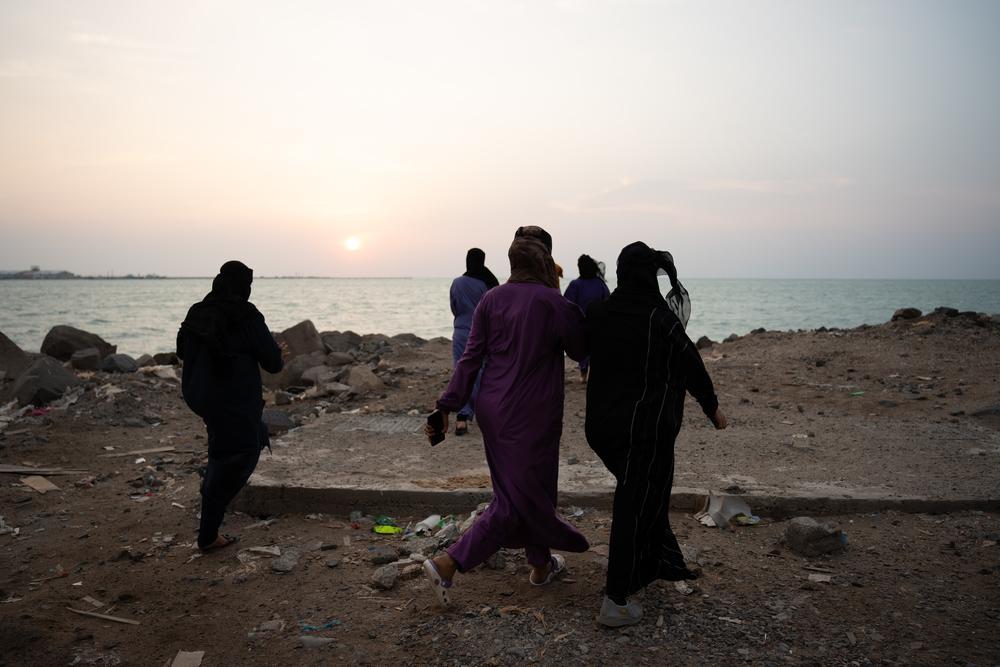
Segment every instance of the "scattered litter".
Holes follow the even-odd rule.
[[[0,516],[0,535],[8,534],[9,533],[16,537],[20,534],[20,529],[6,524],[4,520],[3,516]]]
[[[690,595],[694,593],[694,588],[689,585],[686,581],[675,581],[674,584],[675,589],[680,593],[685,596]]]
[[[170,667],[198,667],[201,665],[205,652],[203,651],[195,651],[191,652],[183,651],[178,651],[178,652],[171,664]]]
[[[823,583],[830,583],[832,580],[832,575],[828,574],[810,573],[808,576],[808,580],[812,582]]]
[[[860,391],[854,391],[849,394],[852,397],[861,397],[865,395],[865,391],[864,391],[858,390]]]
[[[664,618],[662,614],[659,614],[659,615],[656,622],[656,627],[663,627],[664,623]]]
[[[737,496],[717,495],[711,492],[702,505],[702,509],[694,515],[695,519],[706,526],[724,528],[729,527],[733,521],[740,525],[756,525],[761,519],[753,515],[748,504]]]
[[[284,629],[285,625],[284,621],[280,619],[274,619],[260,623],[255,630],[259,632],[278,632]]]
[[[82,601],[86,602],[96,608],[104,606],[104,603],[90,596],[83,596]]]
[[[414,534],[421,535],[430,532],[438,527],[441,521],[441,516],[437,514],[432,514],[415,525],[413,529]]]
[[[273,518],[272,519],[268,519],[257,522],[246,527],[244,530],[249,530],[269,526],[277,520]]]
[[[147,462],[146,458],[142,457],[139,458],[137,458],[134,462],[134,464],[139,465]]]
[[[138,625],[141,623],[135,620],[88,611],[74,609],[66,606],[67,610],[77,614],[119,623],[133,625]]]
[[[172,501],[171,506],[176,507],[182,509],[186,509],[186,506],[181,504],[177,502],[173,502]]]
[[[736,624],[743,624],[742,620],[730,617],[725,617],[721,616],[717,619],[726,622]]]
[[[564,515],[570,518],[577,518],[583,516],[586,511],[580,507],[572,506],[567,509],[567,513]]]
[[[281,557],[281,549],[277,546],[253,546],[255,547],[250,547],[244,550],[253,553],[277,557]]]
[[[393,518],[383,515],[376,518],[372,531],[378,534],[387,534],[389,535],[402,533],[403,529],[398,527]]]
[[[59,487],[54,484],[43,477],[39,476],[30,476],[28,477],[20,478],[20,482],[36,491],[40,494],[45,494],[46,492],[59,490]]]
[[[330,619],[330,620],[320,625],[312,625],[300,620],[299,625],[303,632],[318,632],[330,629],[336,626],[341,625],[341,621],[337,619]]]

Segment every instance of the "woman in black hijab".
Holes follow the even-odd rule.
[[[695,578],[686,566],[677,541],[669,525],[668,511],[674,468],[674,443],[681,426],[686,391],[692,394],[718,429],[726,428],[726,418],[719,409],[712,382],[696,348],[684,332],[691,303],[679,280],[671,256],[637,241],[623,249],[617,263],[618,286],[607,300],[593,303],[587,312],[586,328],[592,368],[587,389],[586,436],[590,445],[616,478],[606,593],[597,621],[610,627],[637,623],[643,614],[640,606],[626,599],[656,579],[677,580]],[[671,289],[666,299],[661,294],[656,276],[662,272],[670,277]]]
[[[209,459],[202,485],[202,504],[198,546],[204,551],[227,546],[237,540],[233,537],[220,535],[219,531],[227,505],[244,486],[256,467],[261,449],[269,444],[266,428],[261,419],[263,406],[260,368],[274,374],[282,369],[282,355],[261,314],[249,300],[253,276],[250,268],[238,261],[229,261],[222,266],[212,285],[212,291],[200,302],[191,307],[177,335],[177,353],[184,361],[182,379],[182,394],[189,407],[204,420],[207,429]]]
[[[498,281],[494,275],[485,265],[485,252],[478,248],[472,248],[467,251],[466,262],[466,272],[461,276],[453,280],[450,290],[450,306],[453,317],[453,363],[456,364],[463,355],[471,329],[472,317],[477,305],[488,290],[498,286]],[[475,412],[474,405],[478,394],[479,380],[477,380],[471,396],[468,401],[459,411],[456,417],[455,433],[460,436],[468,433],[468,423],[474,418]]]

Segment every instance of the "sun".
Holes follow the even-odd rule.
[[[349,251],[353,252],[359,250],[362,244],[361,239],[356,236],[352,236],[345,239],[344,244],[345,248]]]

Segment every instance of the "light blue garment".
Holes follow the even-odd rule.
[[[453,362],[457,364],[464,352],[471,328],[473,314],[479,302],[488,289],[487,285],[479,279],[466,276],[460,276],[453,281],[450,290],[450,301],[451,311],[454,317],[453,346]],[[475,413],[474,405],[478,392],[479,378],[477,378],[474,389],[468,402],[457,414],[471,420]],[[482,372],[480,368],[480,377]]]

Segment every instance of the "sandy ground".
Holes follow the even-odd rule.
[[[481,569],[459,578],[455,608],[442,614],[431,603],[420,579],[402,579],[388,592],[372,587],[374,546],[407,552],[409,541],[352,527],[346,516],[282,514],[265,526],[259,517],[233,514],[225,529],[243,536],[238,548],[200,557],[192,549],[205,444],[200,423],[185,409],[171,380],[97,374],[74,406],[11,423],[0,437],[0,463],[59,466],[87,472],[47,477],[60,488],[41,495],[19,482],[21,475],[0,474],[0,514],[19,534],[0,534],[0,665],[164,664],[180,650],[206,651],[203,664],[590,664],[1000,664],[1000,545],[1000,515],[972,511],[940,515],[881,513],[833,517],[850,536],[846,552],[807,560],[779,544],[786,522],[766,518],[760,525],[729,531],[705,528],[683,513],[671,517],[678,534],[704,571],[691,594],[654,584],[643,597],[647,617],[631,630],[604,630],[593,622],[602,591],[609,513],[587,508],[573,519],[593,543],[590,553],[569,555],[569,577],[546,589],[531,588],[521,554],[508,551],[501,569]],[[720,489],[869,493],[896,496],[996,498],[1000,468],[1000,417],[972,414],[1000,403],[1000,336],[995,325],[962,318],[932,318],[847,332],[761,333],[703,351],[733,428],[717,434],[691,408],[678,448],[678,484]],[[473,488],[486,483],[478,434],[449,439],[433,451],[409,432],[408,410],[425,410],[448,379],[449,349],[441,342],[417,347],[398,346],[384,358],[390,385],[381,396],[297,400],[289,410],[308,426],[282,437],[259,474],[276,474],[295,451],[326,443],[326,481],[388,479],[422,488]],[[583,392],[569,368],[562,478],[566,484],[607,482],[582,439]],[[302,554],[290,573],[272,571],[272,557],[244,550],[267,545]],[[73,614],[68,607],[136,620],[131,626]],[[394,423],[395,433],[354,429],[367,417]],[[369,515],[392,514],[402,526],[422,516],[397,516],[393,507],[365,507]],[[324,648],[302,648],[300,635],[334,638]],[[163,447],[173,451],[124,456],[122,452]],[[273,619],[275,630],[255,630]],[[109,395],[108,383],[126,390]]]

